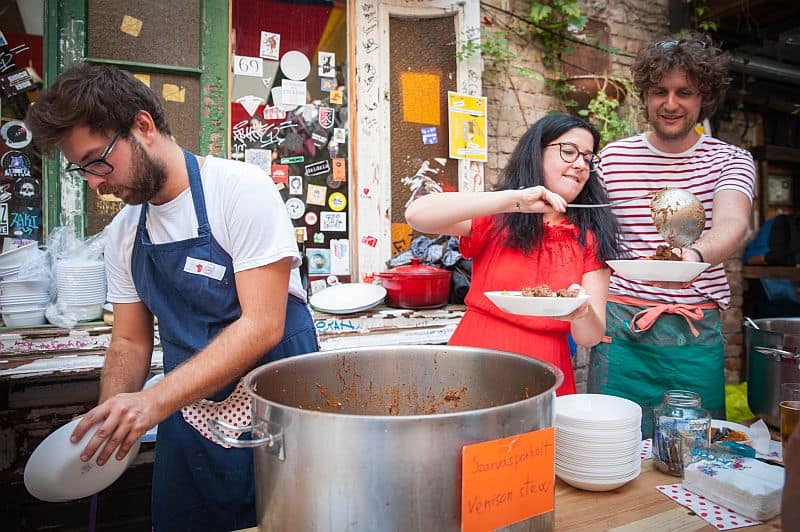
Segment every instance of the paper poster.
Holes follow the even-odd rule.
[[[271,177],[272,155],[272,151],[267,149],[260,149],[252,148],[250,149],[245,149],[245,162],[256,165],[266,172],[268,177]]]
[[[254,95],[248,95],[239,98],[235,101],[243,107],[250,117],[255,116],[259,106],[263,105],[266,101],[262,98]]]
[[[331,52],[326,52],[320,51],[318,54],[318,76],[321,78],[335,78],[336,74],[335,67],[335,53]]]
[[[328,231],[343,232],[347,230],[347,216],[346,212],[320,211],[320,231]]]
[[[464,159],[483,162],[487,162],[488,150],[487,113],[486,115],[487,97],[475,97],[448,91],[449,152],[449,158]]]
[[[329,241],[330,253],[330,273],[334,275],[350,275],[349,239],[333,239]]]
[[[285,79],[281,81],[281,105],[293,105],[295,106],[307,104],[306,93],[306,88],[307,86],[305,81],[300,81]]]
[[[320,90],[324,92],[330,92],[336,88],[336,83],[334,78],[320,78]]]
[[[400,76],[401,100],[404,121],[409,122],[436,125],[440,125],[440,79],[439,75],[410,72],[402,72]]]
[[[133,76],[137,79],[139,80],[148,87],[150,87],[151,79],[151,78],[149,74],[139,73],[134,73]]]
[[[296,175],[290,175],[288,181],[288,190],[290,195],[302,195],[303,189],[303,183],[302,176]]]
[[[327,187],[313,184],[308,184],[307,190],[306,203],[310,205],[314,205],[325,206],[325,198],[327,191]]]
[[[335,104],[339,105],[343,104],[343,90],[338,89],[330,91],[329,99],[331,104]]]
[[[261,58],[277,61],[279,57],[280,45],[280,34],[262,31],[261,36],[259,54]]]
[[[331,274],[330,265],[330,250],[322,248],[312,248],[306,250],[306,254],[308,262],[308,274],[311,275]]]
[[[346,141],[346,129],[344,128],[334,128],[334,141],[339,144],[347,142]]]
[[[263,76],[263,60],[259,57],[243,56],[233,55],[233,66],[234,74],[238,75],[262,78]]]
[[[168,83],[164,83],[162,87],[162,95],[165,101],[170,101],[182,103],[185,101],[186,89],[185,87],[173,84]]]
[[[120,28],[120,31],[131,36],[135,37],[139,36],[143,25],[143,21],[134,17],[128,15],[124,15],[122,21]]]
[[[427,145],[438,144],[438,138],[437,127],[433,126],[421,128],[421,132],[423,144]]]

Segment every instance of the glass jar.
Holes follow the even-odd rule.
[[[657,468],[663,472],[678,476],[682,475],[685,466],[701,458],[709,450],[711,417],[708,411],[701,407],[701,397],[693,392],[681,390],[669,390],[664,393],[662,404],[654,410],[654,428],[653,457]]]

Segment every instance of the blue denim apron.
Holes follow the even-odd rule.
[[[158,328],[163,354],[164,372],[169,372],[209,344],[212,339],[241,314],[235,283],[232,259],[212,236],[208,220],[199,168],[194,154],[184,151],[192,198],[198,222],[198,236],[187,240],[153,245],[146,228],[147,203],[143,204],[133,248],[131,265],[134,284],[142,301],[158,319]],[[253,455],[252,449],[225,448],[208,440],[186,422],[178,410],[159,424],[152,487],[152,518],[154,531],[212,531],[233,530],[256,526]],[[283,341],[261,359],[260,364],[294,355],[318,350],[315,329],[308,307],[299,299],[289,295],[287,306]],[[187,256],[225,266],[224,276],[219,280],[183,271]],[[220,402],[233,391],[237,383],[233,381],[208,399]]]

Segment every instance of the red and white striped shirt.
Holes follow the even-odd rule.
[[[746,195],[752,203],[755,181],[755,166],[751,154],[745,150],[704,134],[693,147],[682,153],[665,153],[654,148],[643,133],[635,136],[608,144],[601,152],[600,175],[612,201],[630,198],[668,187],[685,189],[697,196],[704,206],[706,217],[704,233],[711,228],[713,199],[715,193],[721,190],[736,190]],[[723,310],[730,304],[730,291],[723,265],[717,264],[700,274],[690,287],[685,289],[664,289],[640,282],[625,279],[612,272],[609,289],[612,294],[627,295],[660,302],[690,304],[713,301]],[[618,217],[623,240],[633,254],[632,258],[652,256],[658,246],[666,243],[655,228],[650,209],[650,198],[646,197],[614,207],[614,212]]]

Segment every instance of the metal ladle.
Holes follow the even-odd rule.
[[[697,240],[702,233],[705,225],[705,212],[702,204],[695,195],[683,189],[671,188],[666,188],[656,192],[650,203],[652,218],[656,228],[664,240],[673,248],[679,248],[689,246]]]

